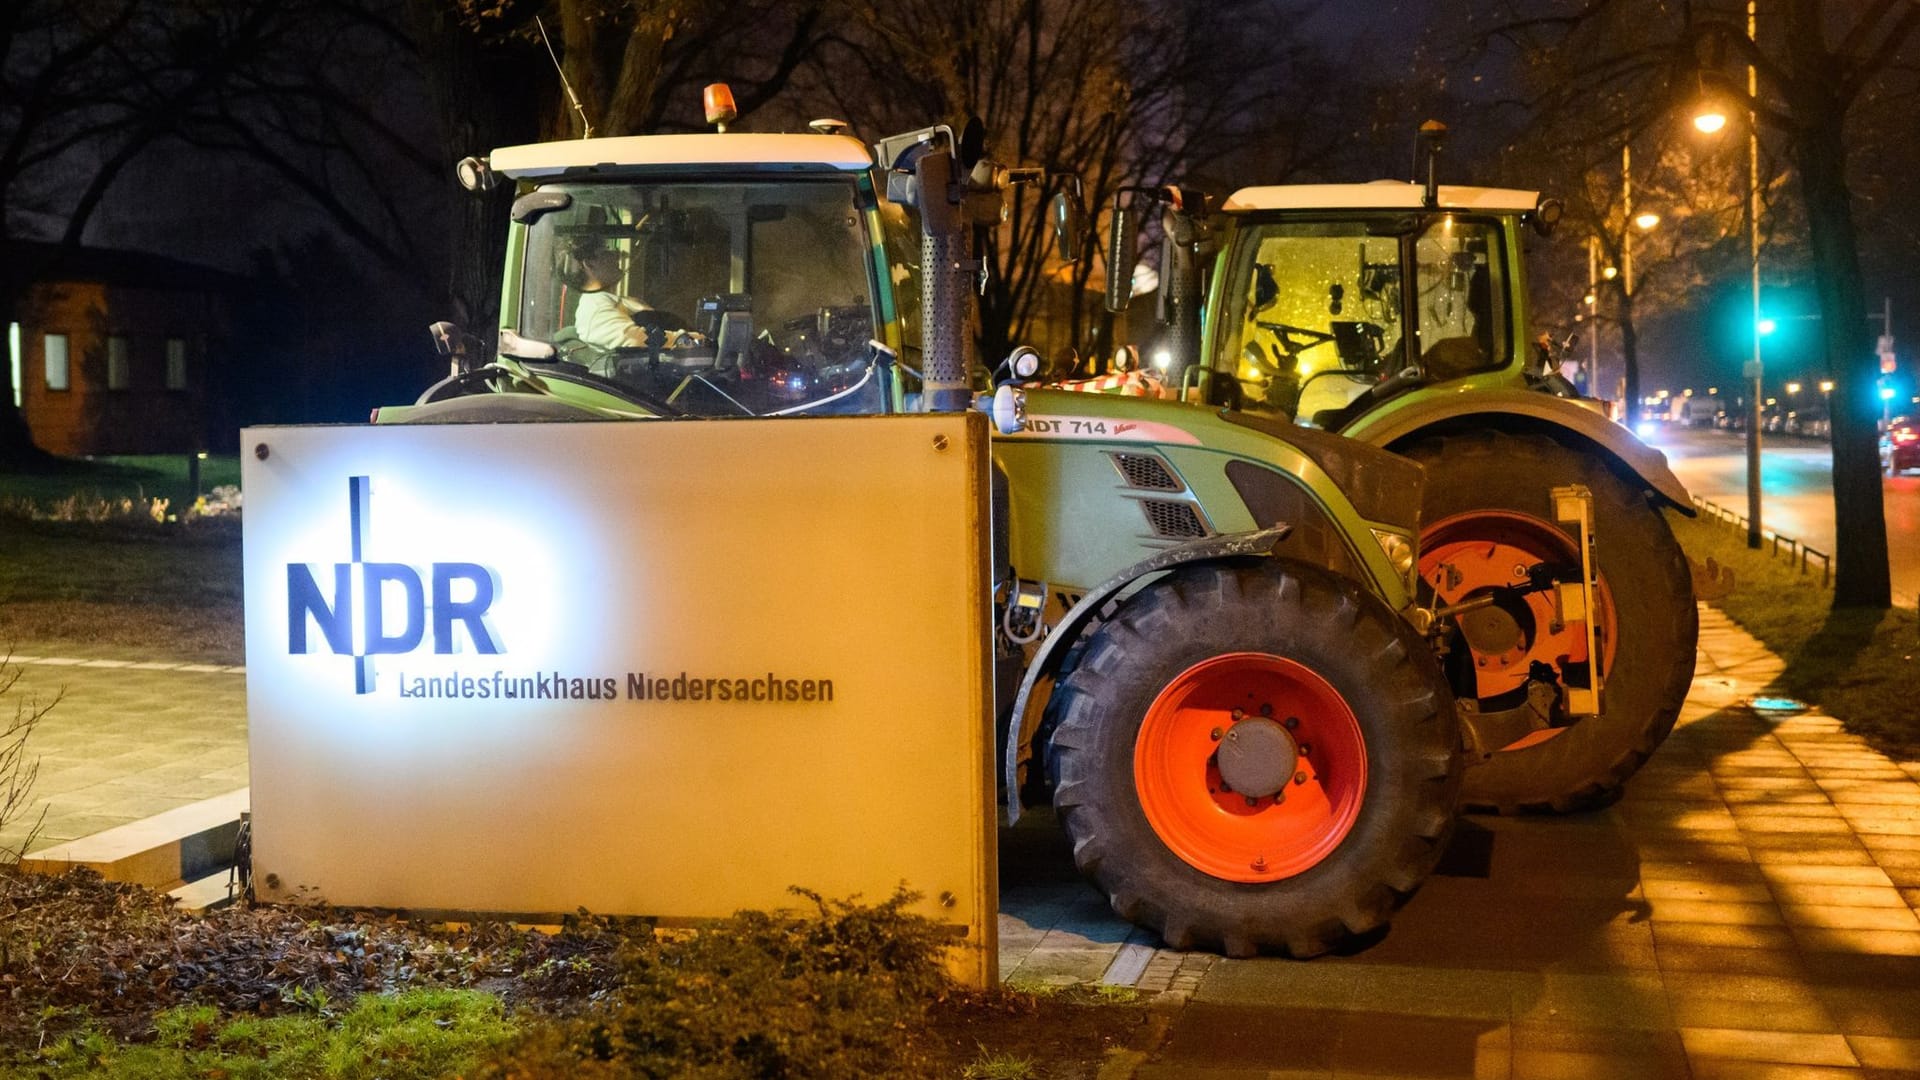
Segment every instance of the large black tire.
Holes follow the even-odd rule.
[[[1462,763],[1458,724],[1443,674],[1426,643],[1380,601],[1349,580],[1291,560],[1259,559],[1182,568],[1141,590],[1092,635],[1073,669],[1062,677],[1048,708],[1056,726],[1047,750],[1057,809],[1081,871],[1106,892],[1115,911],[1179,948],[1212,948],[1236,957],[1271,951],[1311,957],[1378,931],[1433,870],[1453,826]],[[1135,773],[1148,714],[1199,666],[1249,657],[1256,663],[1297,663],[1338,696],[1334,710],[1364,749],[1364,770],[1351,769],[1351,824],[1324,840],[1335,845],[1278,880],[1235,880],[1205,871],[1169,846],[1143,807]],[[1322,786],[1341,782],[1311,745],[1299,747],[1297,782],[1317,767],[1312,787],[1293,787],[1295,812]],[[1297,719],[1302,742],[1320,720],[1283,699],[1278,719]],[[1281,808],[1268,804],[1253,812],[1227,806],[1218,812],[1252,820]],[[1222,727],[1238,726],[1224,711],[1196,710],[1183,716],[1215,716]],[[1221,691],[1237,701],[1243,684],[1222,682]],[[1219,774],[1202,771],[1191,782],[1202,787]],[[1209,794],[1198,796],[1207,815],[1216,813]]]
[[[1523,514],[1559,531],[1575,551],[1572,528],[1554,523],[1549,490],[1573,482],[1589,487],[1594,497],[1595,556],[1599,580],[1614,600],[1616,630],[1610,669],[1604,668],[1603,714],[1575,722],[1551,737],[1519,749],[1501,750],[1467,769],[1463,799],[1466,807],[1504,812],[1572,812],[1609,804],[1670,732],[1690,686],[1695,665],[1698,618],[1687,561],[1659,507],[1638,484],[1625,482],[1594,453],[1579,451],[1545,437],[1478,432],[1423,441],[1407,452],[1427,468],[1423,515],[1423,564],[1437,526],[1461,515],[1485,511]],[[1455,685],[1463,701],[1472,689]]]

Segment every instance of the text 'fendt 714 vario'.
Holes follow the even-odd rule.
[[[1311,955],[1379,929],[1434,867],[1454,819],[1462,762],[1460,727],[1441,667],[1423,634],[1431,615],[1415,604],[1420,467],[1407,459],[1328,434],[1164,402],[1015,387],[977,393],[971,329],[978,268],[970,249],[975,228],[999,222],[1006,191],[1023,176],[980,157],[977,140],[938,126],[866,146],[823,121],[813,134],[703,134],[607,138],[505,148],[462,165],[476,189],[506,176],[516,184],[498,347],[466,361],[413,405],[378,410],[377,423],[789,417],[982,408],[993,416],[994,546],[1003,763],[1010,815],[1018,817],[1029,760],[1043,762],[1078,864],[1109,896],[1115,909],[1177,946]],[[712,485],[751,462],[715,462]],[[1001,367],[1032,372],[1020,353]]]
[[[1581,397],[1529,343],[1523,241],[1529,231],[1550,232],[1559,206],[1528,191],[1437,185],[1432,165],[1442,127],[1429,124],[1427,181],[1245,187],[1216,205],[1199,193],[1164,188],[1151,201],[1164,209],[1162,363],[1169,394],[1332,432],[1404,455],[1426,466],[1419,567],[1425,599],[1452,616],[1455,643],[1446,664],[1473,750],[1463,787],[1465,804],[1506,810],[1574,810],[1609,802],[1670,731],[1691,681],[1698,622],[1688,564],[1663,516],[1668,506],[1691,515],[1689,498],[1662,455],[1607,418],[1598,401]],[[1536,588],[1542,575],[1561,578],[1580,563],[1583,537],[1558,519],[1552,491],[1572,483],[1592,491],[1598,580],[1589,617],[1562,604],[1563,591]],[[1110,260],[1108,306],[1126,306],[1125,257]],[[1132,251],[1135,209],[1116,211],[1113,251]]]

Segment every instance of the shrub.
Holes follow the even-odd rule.
[[[690,933],[662,932],[629,940],[618,954],[619,983],[610,1003],[591,1015],[537,1025],[495,1064],[493,1076],[520,1079],[569,1077],[822,1078],[924,1075],[929,1065],[902,1048],[930,1006],[954,989],[941,962],[952,941],[940,926],[905,910],[917,897],[903,891],[873,907],[794,890],[812,904],[810,912],[743,912],[707,930]]]

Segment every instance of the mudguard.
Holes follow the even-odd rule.
[[[1458,394],[1424,393],[1402,405],[1394,402],[1361,416],[1338,434],[1393,450],[1436,427],[1444,427],[1457,420],[1469,420],[1474,427],[1499,427],[1504,416],[1517,428],[1566,432],[1592,444],[1672,506],[1691,517],[1696,513],[1688,493],[1667,464],[1666,456],[1605,416],[1570,399],[1525,389],[1476,388]]]
[[[1017,821],[1022,811],[1018,772],[1022,751],[1038,730],[1038,721],[1027,724],[1028,703],[1040,679],[1057,671],[1069,648],[1098,611],[1126,587],[1145,576],[1192,563],[1218,559],[1267,554],[1291,532],[1291,525],[1280,523],[1259,530],[1213,536],[1170,547],[1129,566],[1086,593],[1052,628],[1025,672],[1010,712],[1003,765],[1009,825]]]

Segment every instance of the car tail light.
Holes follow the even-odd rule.
[[[1908,444],[1920,439],[1920,433],[1910,428],[1902,428],[1892,431],[1892,441],[1897,444]]]

